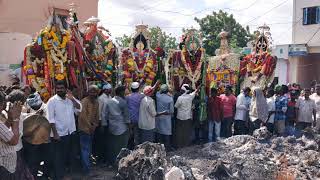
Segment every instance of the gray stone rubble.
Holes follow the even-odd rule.
[[[320,141],[320,135],[312,132],[304,132],[298,137],[291,136],[285,137],[272,137],[264,127],[255,131],[253,136],[245,135],[235,136],[216,142],[184,148],[166,155],[163,145],[152,143],[145,143],[139,146],[132,152],[126,151],[125,156],[119,161],[119,165],[117,178],[133,180],[139,179],[158,180],[166,179],[168,180],[175,179],[180,176],[178,179],[193,180],[247,180],[294,179],[320,179],[320,155],[319,151]]]

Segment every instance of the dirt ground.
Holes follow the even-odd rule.
[[[91,171],[90,175],[89,175],[85,177],[82,175],[78,173],[72,174],[73,175],[69,175],[64,179],[67,180],[112,180],[115,175],[116,175],[116,171],[114,169],[102,166],[94,166]]]

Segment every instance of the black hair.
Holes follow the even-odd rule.
[[[2,91],[0,91],[0,103],[2,103],[6,101],[6,94]]]
[[[250,92],[251,91],[250,87],[245,87],[243,90],[243,92],[249,91]]]
[[[131,87],[131,92],[135,93],[138,92],[139,92],[139,88],[134,89],[132,88]]]
[[[218,92],[217,88],[213,87],[211,89],[211,95],[215,93],[217,94]]]
[[[274,89],[270,88],[267,89],[267,94],[273,96],[275,93]]]
[[[304,91],[311,91],[311,88],[304,88]]]
[[[117,88],[116,86],[115,93],[116,96],[121,96],[122,94],[123,93],[124,93],[126,88],[124,87],[126,86],[118,86]]]
[[[7,96],[7,100],[11,102],[12,103],[19,101],[21,102],[25,102],[26,97],[25,96],[23,91],[19,90],[14,90]]]
[[[296,90],[291,90],[290,93],[291,96],[298,95],[298,91]]]
[[[20,84],[20,80],[18,81],[16,81],[12,83],[12,86],[19,86]]]
[[[58,82],[57,80],[55,84],[56,86],[61,85],[62,87],[62,84],[65,88],[66,86],[66,85],[65,81],[61,80],[58,80]]]
[[[164,91],[161,91],[161,94],[167,94],[169,91],[169,89],[168,89]]]
[[[233,89],[232,91],[232,86],[228,85],[224,88],[226,88],[226,90],[230,90],[232,93]]]
[[[33,86],[30,86],[31,91],[29,92],[32,94],[33,94],[37,91],[36,90]]]
[[[287,92],[288,94],[289,90],[288,86],[284,85],[282,85],[282,90],[285,95]]]

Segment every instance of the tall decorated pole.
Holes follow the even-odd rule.
[[[204,55],[201,72],[201,77],[200,94],[200,101],[199,114],[199,118],[200,124],[207,120],[207,114],[206,97],[206,92],[205,87],[206,89],[205,83],[206,85],[207,66],[207,56],[204,51]]]
[[[155,49],[156,53],[157,65],[158,67],[157,72],[156,79],[161,81],[161,84],[165,84],[166,82],[166,80],[165,73],[163,73],[164,69],[163,62],[163,58],[165,55],[165,53],[163,49],[161,48],[162,34],[161,29],[158,34],[158,40],[157,47]]]

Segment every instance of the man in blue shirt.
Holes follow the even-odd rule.
[[[143,94],[139,92],[140,86],[141,85],[137,82],[133,82],[131,85],[131,91],[132,93],[126,97],[129,113],[130,127],[130,133],[129,148],[133,150],[134,146],[139,144],[139,138],[138,140],[139,135],[138,134],[139,130],[138,126],[139,114],[140,105],[141,101],[144,96]]]
[[[157,142],[164,144],[166,149],[169,150],[171,149],[170,137],[172,134],[172,116],[174,112],[174,104],[173,97],[168,94],[169,92],[168,87],[166,84],[162,84],[164,85],[161,85],[160,90],[156,95],[156,99],[157,111],[158,114],[165,112],[167,112],[166,113],[157,117],[156,118],[156,122]]]
[[[112,146],[108,147],[108,159],[111,164],[115,163],[116,158],[122,148],[126,148],[128,144],[129,134],[128,127],[128,123],[129,125],[130,121],[128,117],[128,110],[127,103],[125,99],[125,88],[124,86],[120,86],[115,89],[115,97],[111,99],[107,100],[108,101],[104,104],[102,116],[102,124],[107,124],[108,126],[108,140]]]
[[[284,135],[285,131],[285,126],[286,114],[288,102],[288,98],[284,95],[283,91],[282,86],[278,85],[275,88],[276,95],[275,106],[275,114],[274,118],[275,122],[275,130],[277,134],[281,136]]]

